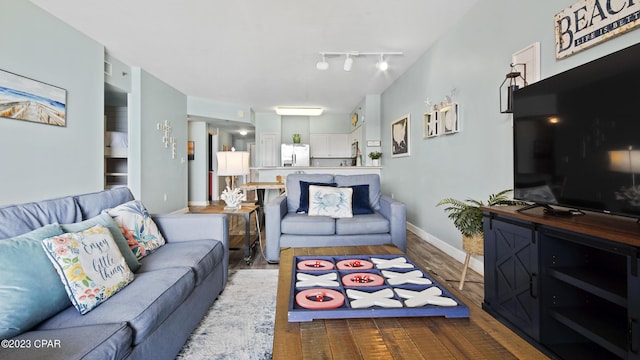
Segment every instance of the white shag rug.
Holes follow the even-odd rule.
[[[228,282],[223,292],[214,303],[199,325],[192,334],[176,358],[183,360],[205,360],[222,359],[253,360],[271,359],[273,340],[276,295],[278,278],[278,269],[240,269],[230,271]]]

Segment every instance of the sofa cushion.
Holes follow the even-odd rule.
[[[140,264],[130,248],[119,227],[108,213],[103,213],[90,219],[78,223],[70,224],[62,224],[61,226],[64,232],[78,232],[83,231],[98,224],[106,227],[110,232],[131,271],[136,272],[140,266]]]
[[[139,344],[157,329],[185,300],[193,290],[195,283],[194,275],[190,268],[171,268],[141,273],[137,274],[136,279],[125,288],[89,313],[81,315],[72,306],[39,325],[38,330],[62,328],[111,323],[127,322],[134,331],[134,345]]]
[[[339,187],[351,186],[356,185],[362,185],[366,184],[369,185],[369,199],[371,208],[375,210],[380,210],[379,202],[382,194],[381,193],[380,179],[379,175],[375,174],[359,174],[357,175],[336,175],[334,180]]]
[[[366,214],[353,216],[352,218],[346,218],[336,219],[336,234],[341,235],[379,234],[388,233],[390,232],[390,225],[388,220],[378,213]]]
[[[324,216],[309,216],[305,214],[287,213],[281,221],[281,232],[285,234],[306,235],[331,235],[335,234],[335,219]]]
[[[287,202],[288,212],[296,212],[300,206],[300,200],[301,192],[300,181],[324,183],[332,183],[334,176],[330,174],[289,174],[286,179],[286,186]]]
[[[309,188],[309,216],[328,216],[334,218],[349,218],[353,216],[352,211],[352,203],[353,189],[348,187],[344,188],[339,188],[324,186],[319,186],[311,185]]]
[[[133,330],[124,321],[123,323],[75,327],[51,330],[30,331],[20,335],[14,339],[32,345],[28,348],[14,348],[0,349],[0,357],[4,360],[22,360],[26,359],[35,360],[66,359],[124,359],[131,351],[133,336]]]
[[[49,224],[58,223],[71,223],[83,220],[80,209],[72,197],[64,197],[55,199],[23,204],[6,206],[0,208],[0,219],[10,219],[10,221],[0,221],[0,239],[12,237],[26,233]]]
[[[132,200],[107,211],[110,216],[115,220],[128,242],[131,249],[138,259],[141,259],[160,247],[165,244],[165,239],[159,231],[155,223],[150,216],[147,210],[139,200]]]
[[[159,249],[151,256],[145,257],[142,261],[142,265],[139,272],[145,272],[174,267],[190,267],[195,274],[196,285],[200,285],[207,276],[212,273],[217,265],[223,262],[224,252],[224,246],[220,241],[206,240],[195,240],[184,242],[174,242],[168,243]]]
[[[134,200],[134,198],[130,191],[127,187],[118,187],[112,189],[79,195],[74,197],[83,215],[82,219],[87,219],[92,218],[100,214],[105,209],[113,208],[121,204]]]
[[[70,303],[64,288],[60,282],[59,278],[41,246],[41,241],[46,238],[63,234],[62,230],[58,224],[51,224],[20,236],[0,241],[0,339],[10,338],[28,330],[42,321],[68,307]]]
[[[128,285],[134,277],[112,236],[110,230],[100,224],[80,232],[68,233],[42,240],[42,245],[56,270],[74,306],[80,313],[85,314]]]

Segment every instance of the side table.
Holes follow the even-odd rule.
[[[230,250],[237,250],[244,249],[244,260],[248,266],[252,260],[252,253],[258,241],[260,234],[257,234],[256,238],[252,241],[251,238],[250,226],[251,222],[251,214],[256,214],[256,221],[258,221],[257,214],[259,207],[258,205],[243,205],[239,210],[225,210],[225,203],[222,201],[213,201],[209,206],[192,210],[192,212],[203,213],[207,213],[226,214],[232,216],[238,216],[244,218],[245,222],[245,244],[244,248],[230,248]]]

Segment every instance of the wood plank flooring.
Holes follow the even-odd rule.
[[[428,271],[441,282],[457,289],[461,276],[463,264],[417,236],[413,232],[407,231],[407,254],[409,258],[424,269]],[[229,269],[277,269],[279,264],[269,264],[265,259],[260,248],[255,249],[253,262],[249,265],[245,264],[242,250],[230,250]],[[484,280],[483,276],[469,268],[462,293],[469,301],[467,305],[473,304],[480,307],[484,296]],[[244,220],[237,217],[231,217],[230,232],[230,239],[231,247],[242,247],[244,240]],[[264,229],[261,230],[263,249],[265,240]],[[251,229],[256,229],[253,217]]]

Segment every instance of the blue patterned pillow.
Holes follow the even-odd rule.
[[[48,225],[25,234],[8,239],[0,240],[0,339],[7,339],[18,335],[30,329],[42,321],[69,307],[71,303],[55,271],[42,248],[41,240],[64,233],[58,223]]]
[[[328,216],[334,218],[348,218],[353,217],[352,208],[352,204],[353,188],[341,188],[311,185],[309,188],[309,216]]]
[[[140,261],[141,259],[165,244],[165,240],[144,205],[138,200],[127,202],[107,211],[120,228],[132,251]]]
[[[313,185],[334,187],[338,184],[334,183],[313,182],[299,181],[300,185],[300,195],[299,208],[297,209],[297,213],[308,213],[309,209],[309,186]]]

